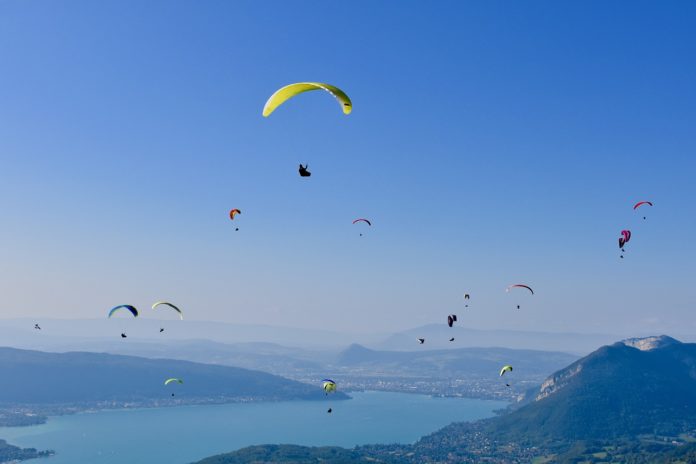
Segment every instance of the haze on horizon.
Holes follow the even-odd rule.
[[[454,311],[465,328],[614,333],[694,333],[695,214],[696,43],[691,40],[696,3],[564,4],[546,1],[529,4],[440,2],[437,8],[423,8],[420,2],[307,3],[305,8],[254,2],[43,2],[9,1],[0,2],[0,234],[1,318],[104,318],[113,305],[129,303],[144,309],[158,299],[174,301],[193,319],[359,332],[390,332],[443,321]],[[341,87],[353,98],[353,113],[345,117],[325,94],[305,94],[281,107],[269,119],[260,116],[264,102],[279,86],[298,81],[328,82]],[[535,296],[517,299],[503,290],[516,281],[534,286]],[[621,228],[634,231],[622,261],[616,243]],[[638,200],[654,201],[645,221],[630,208]],[[350,221],[357,217],[369,217],[374,225],[361,236]],[[308,163],[313,177],[300,179],[297,164]],[[228,221],[230,207],[243,210],[236,223]],[[470,308],[464,309],[463,293],[471,293]]]

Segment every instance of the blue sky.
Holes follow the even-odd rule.
[[[114,304],[148,305],[159,298],[176,301],[191,319],[272,324],[354,331],[395,330],[443,320],[450,311],[463,314],[462,325],[480,328],[627,333],[694,333],[696,298],[693,291],[696,182],[696,87],[696,4],[640,2],[333,2],[273,2],[1,1],[0,6],[0,233],[0,286],[4,316],[99,318]],[[330,96],[317,92],[294,98],[268,118],[260,117],[264,102],[276,88],[297,81],[324,81],[341,87],[353,98],[354,112],[345,117]],[[535,287],[535,297],[507,295],[504,287],[518,281]],[[617,238],[624,227],[634,231],[624,261],[618,258]],[[655,202],[645,222],[630,207],[644,198]],[[355,217],[369,217],[375,225],[360,237]],[[301,179],[295,171],[299,162],[309,162],[312,179]],[[233,206],[243,211],[236,225],[226,215]],[[463,293],[472,294],[470,309],[463,310]]]

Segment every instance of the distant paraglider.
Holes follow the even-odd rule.
[[[370,220],[363,218],[359,218],[352,221],[352,224],[356,224],[360,222],[364,222],[365,223],[369,226],[371,227],[372,225]],[[364,234],[360,233],[360,237],[361,236]]]
[[[470,298],[470,295],[467,293],[465,293],[464,296],[464,300],[468,302]],[[464,307],[468,307],[468,303],[464,305],[466,306]]]
[[[267,117],[275,111],[275,109],[290,99],[304,92],[319,90],[324,90],[333,96],[340,104],[344,114],[349,115],[352,110],[352,103],[348,95],[340,89],[330,84],[313,82],[302,82],[288,85],[281,88],[272,94],[265,104],[263,109],[262,116]]]
[[[41,328],[38,323],[34,325],[34,329],[37,330],[41,330]]]
[[[171,383],[182,384],[184,383],[182,379],[178,378],[170,378],[166,380],[165,379],[164,384],[165,386],[171,384]],[[171,393],[171,396],[173,397],[176,395],[173,393]]]
[[[518,288],[522,288],[527,289],[534,296],[534,292],[532,288],[526,285],[522,284],[512,284],[506,288],[506,292],[510,292],[511,289]],[[520,309],[520,305],[518,303],[515,308]]]
[[[638,201],[633,207],[634,211],[641,207],[645,205],[651,206],[652,208],[653,204],[653,203],[649,201]],[[643,216],[644,221],[646,217],[647,216]]]
[[[500,377],[503,377],[506,372],[511,372],[513,369],[514,368],[510,365],[506,365],[502,367],[500,371]],[[506,382],[506,386],[509,387],[511,386],[510,383]]]
[[[115,313],[120,312],[126,312],[130,313],[134,317],[138,317],[138,310],[134,306],[130,305],[120,305],[111,309],[108,314],[108,318],[111,318]],[[121,338],[128,338],[125,332],[121,332]]]
[[[451,342],[455,341],[455,338],[453,337],[448,340]]]
[[[309,177],[311,176],[311,172],[308,171],[308,164],[305,166],[304,167],[301,163],[298,170],[301,177]]]
[[[447,322],[449,327],[453,327],[454,322],[458,321],[457,320],[457,316],[454,314],[448,315],[447,320]]]
[[[420,344],[424,344],[425,342],[425,338],[417,338],[417,339],[419,343]]]
[[[621,238],[620,236],[618,240],[619,248],[620,248],[622,253],[626,252],[625,251],[624,246],[630,241],[631,235],[632,235],[630,230],[622,230],[621,233]],[[624,258],[623,253],[622,255],[621,253],[620,258]]]
[[[337,388],[336,384],[333,380],[329,379],[323,379],[322,382],[322,386],[324,391],[326,395],[336,392]]]
[[[241,214],[241,212],[240,210],[235,208],[236,209],[231,209],[229,213],[230,220],[234,220],[236,215]],[[237,227],[236,226],[235,231],[237,231],[240,229]]]

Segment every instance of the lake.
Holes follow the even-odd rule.
[[[352,400],[327,402],[293,401],[286,402],[190,406],[150,409],[116,410],[52,417],[43,425],[27,427],[0,428],[0,437],[15,445],[56,451],[56,455],[43,462],[50,464],[185,464],[213,455],[255,444],[279,443],[309,445],[336,445],[345,447],[373,443],[409,443],[454,421],[472,420],[492,416],[494,410],[506,407],[506,402],[460,398],[434,398],[426,395],[380,392],[351,393]],[[325,412],[329,406],[333,408],[332,415]]]

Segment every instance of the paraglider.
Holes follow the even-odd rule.
[[[271,95],[264,106],[262,114],[265,118],[274,112],[276,108],[295,96],[305,92],[317,90],[323,90],[329,93],[338,101],[342,108],[344,114],[349,115],[352,110],[352,103],[350,99],[341,89],[326,83],[308,82],[301,82],[288,85],[281,88]]]
[[[117,311],[122,310],[126,310],[131,313],[134,317],[138,317],[138,312],[136,308],[134,306],[130,305],[120,305],[111,309],[108,314],[108,318],[111,318]]]
[[[134,306],[130,305],[120,305],[111,309],[108,314],[108,318],[111,318],[115,313],[120,312],[126,312],[130,313],[134,317],[138,317],[138,311]],[[124,331],[121,334],[121,338],[128,338]]]
[[[522,284],[511,284],[513,285],[509,285],[506,289],[506,292],[510,292],[511,289],[516,288],[522,288],[527,289],[534,296],[534,292],[532,288],[526,285]],[[520,305],[516,305],[516,309],[520,309]]]
[[[451,342],[455,341],[455,338],[453,337],[448,340]]]
[[[620,250],[621,248],[621,252],[625,252],[624,245],[629,242],[631,237],[631,231],[629,230],[622,230],[621,233],[621,237],[618,238],[619,246]],[[621,258],[625,257],[621,253],[620,258]]]
[[[235,208],[236,209],[231,209],[229,213],[230,220],[234,220],[235,216],[239,214],[241,214],[241,212],[240,210]],[[235,227],[235,231],[239,231],[239,227]]]
[[[309,177],[311,176],[311,172],[308,171],[308,164],[305,166],[304,167],[301,163],[298,170],[301,177]]]
[[[453,323],[457,321],[457,316],[454,314],[450,314],[452,315],[448,315],[447,322],[449,327],[453,327]]]
[[[467,301],[470,299],[470,295],[467,293],[465,293],[464,296],[464,300]],[[468,303],[464,305],[466,306],[464,307],[468,307]]]
[[[514,368],[510,365],[506,365],[501,368],[499,377],[500,376],[501,378],[507,372],[511,372],[513,369]],[[511,386],[510,383],[506,382],[506,386],[509,387]]]
[[[332,408],[329,408],[327,411],[327,413],[331,414],[332,412]]]
[[[649,201],[638,201],[633,207],[634,211],[641,207],[645,205],[651,206],[652,208],[653,204],[653,203]],[[644,221],[646,217],[647,216],[643,216]]]
[[[240,210],[235,208],[236,209],[231,209],[229,213],[230,220],[234,220],[235,216],[239,214],[241,214],[241,212]],[[236,226],[235,231],[237,231],[240,229],[237,227]]]
[[[352,224],[357,224],[355,223],[363,222],[367,224],[367,225],[371,227],[371,221],[367,220],[369,219],[362,218],[358,218],[353,221]],[[364,234],[360,233],[360,237],[361,236]]]
[[[183,320],[183,314],[181,310],[178,307],[171,303],[164,301],[156,301],[152,306],[153,311],[156,308],[161,305],[167,306],[171,308],[178,313],[180,320]]]
[[[417,338],[417,339],[419,342],[419,344],[424,344],[425,340],[424,338]]]
[[[161,333],[164,332],[164,328],[160,328],[159,332]]]
[[[171,383],[183,384],[184,383],[182,379],[178,378],[170,378],[166,380],[165,380],[164,384],[165,386],[170,384]],[[171,393],[171,396],[173,397],[176,395],[173,393]]]
[[[38,323],[34,325],[34,329],[37,330],[41,330],[41,328]]]
[[[333,380],[329,379],[323,379],[322,381],[322,385],[326,395],[335,392],[337,388],[336,384]]]

